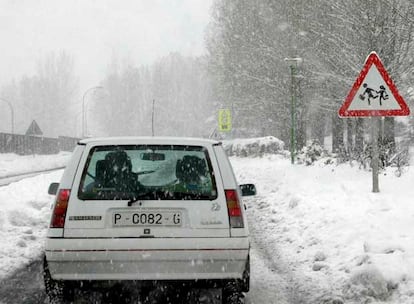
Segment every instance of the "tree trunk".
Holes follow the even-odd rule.
[[[317,140],[322,146],[324,145],[325,131],[325,125],[326,121],[325,119],[326,113],[319,112],[313,117],[312,132],[312,140]]]
[[[305,145],[306,147],[306,118],[304,114],[299,112],[297,118],[296,125],[297,127],[296,144],[297,151],[300,151]]]
[[[362,153],[362,152],[364,148],[364,119],[362,118],[356,118],[355,135],[355,145],[354,150],[357,155]]]
[[[384,120],[383,138],[382,139],[383,144],[389,145],[393,147],[395,147],[395,134],[394,130],[395,122],[394,117],[385,117]]]
[[[343,139],[344,133],[344,123],[342,119],[338,117],[336,113],[334,113],[332,117],[332,151],[333,153],[337,153],[343,150],[344,148],[344,143]]]
[[[285,149],[290,150],[291,148],[291,121],[287,119],[283,119],[283,122],[286,127],[284,128],[277,128],[275,129],[279,132],[276,133],[276,137],[282,140],[285,144]]]

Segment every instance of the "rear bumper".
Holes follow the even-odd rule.
[[[249,250],[249,242],[247,238],[214,238],[148,239],[137,238],[119,239],[60,239],[48,238],[46,245],[46,257],[52,278],[64,280],[204,280],[227,279],[241,279],[246,266]]]

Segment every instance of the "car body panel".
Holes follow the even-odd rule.
[[[49,268],[55,279],[74,280],[168,280],[175,279],[184,280],[225,279],[241,279],[244,270],[249,249],[249,244],[247,238],[193,238],[189,239],[179,238],[147,239],[115,238],[113,239],[48,239],[47,244],[46,257],[49,264]]]
[[[222,179],[223,184],[225,189],[236,189],[238,194],[239,199],[242,209],[242,215],[244,224],[244,228],[240,229],[241,228],[231,228],[230,233],[232,237],[248,237],[249,233],[247,220],[246,215],[244,211],[245,207],[242,201],[242,194],[240,189],[238,186],[230,161],[229,161],[225,152],[221,145],[216,144],[214,147],[215,154],[217,159],[220,164],[220,172]]]

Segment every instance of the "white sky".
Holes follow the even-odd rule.
[[[200,55],[205,51],[204,38],[204,31],[209,19],[210,7],[213,0],[17,0],[0,0],[0,29],[1,45],[0,68],[0,85],[7,83],[13,79],[18,79],[24,74],[31,75],[34,71],[37,60],[49,52],[64,50],[74,56],[76,68],[81,80],[81,89],[97,84],[102,78],[113,55],[121,59],[128,57],[135,64],[148,64],[172,51],[177,51],[185,55]]]

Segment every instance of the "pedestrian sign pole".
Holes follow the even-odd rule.
[[[372,192],[374,193],[378,193],[379,191],[379,150],[378,143],[379,129],[380,117],[371,117],[371,132],[372,154],[372,161],[371,159],[372,165]]]
[[[377,54],[373,51],[368,57],[358,77],[354,83],[350,91],[338,113],[340,117],[344,118],[351,117],[370,117],[371,121],[371,132],[372,154],[371,163],[373,176],[372,177],[373,185],[372,192],[376,193],[379,192],[379,180],[378,176],[379,166],[379,150],[378,145],[379,125],[381,117],[390,116],[408,116],[410,111],[406,103],[399,93],[395,85],[386,70]]]

